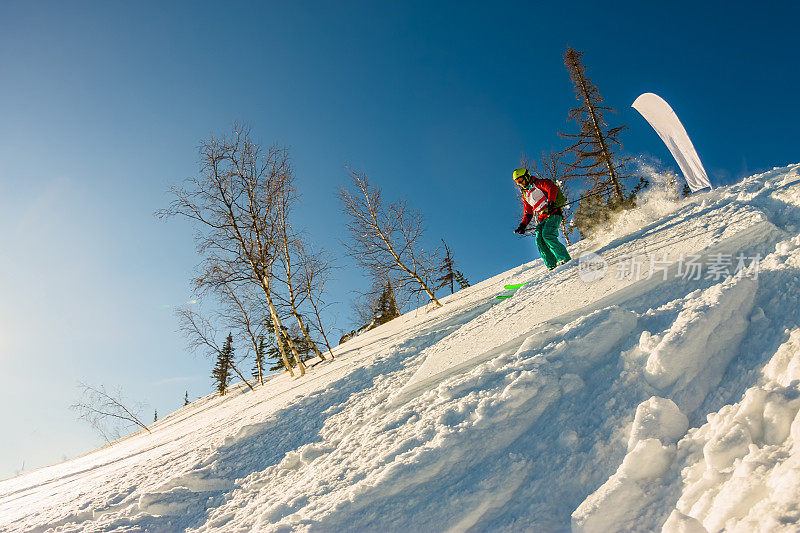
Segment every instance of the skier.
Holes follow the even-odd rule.
[[[558,230],[563,217],[561,208],[565,203],[565,199],[558,186],[551,180],[532,177],[527,168],[517,168],[513,174],[513,179],[520,188],[522,192],[524,203],[524,215],[519,227],[513,232],[523,235],[534,214],[537,214],[536,241],[539,252],[547,268],[551,270],[571,260],[570,256],[566,248],[558,239]]]

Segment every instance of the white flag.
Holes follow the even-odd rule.
[[[665,100],[653,93],[644,93],[637,98],[632,105],[651,125],[666,145],[678,164],[689,186],[693,192],[711,186],[708,176],[692,143],[684,127],[673,110]]]

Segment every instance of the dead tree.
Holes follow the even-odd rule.
[[[183,216],[199,224],[200,230],[197,235],[198,250],[204,257],[202,273],[195,280],[195,289],[201,292],[211,291],[224,298],[224,293],[219,287],[227,286],[233,290],[258,291],[268,310],[276,339],[280,338],[283,322],[275,303],[274,268],[280,256],[280,231],[278,203],[290,178],[291,171],[286,148],[273,146],[265,149],[251,140],[247,129],[235,125],[230,137],[210,138],[200,146],[201,167],[199,175],[186,181],[183,187],[173,187],[171,190],[175,198],[168,208],[156,213],[159,217]],[[306,368],[290,338],[287,343],[302,376]],[[284,345],[279,343],[282,359],[289,372],[294,375]]]
[[[587,191],[612,198],[617,205],[622,205],[626,198],[622,180],[631,176],[624,174],[624,164],[628,159],[618,157],[614,150],[623,147],[618,135],[627,128],[623,125],[609,129],[604,118],[604,112],[617,112],[610,107],[602,105],[603,99],[598,89],[588,77],[582,59],[583,53],[569,47],[564,55],[564,62],[574,86],[577,99],[581,104],[569,111],[569,119],[577,122],[580,132],[575,134],[561,133],[560,136],[576,140],[561,154],[566,157],[571,156],[565,163],[570,172],[585,177]]]
[[[141,421],[139,413],[141,406],[133,407],[126,406],[121,391],[107,392],[104,386],[94,387],[79,381],[79,387],[81,391],[81,400],[69,407],[78,412],[78,418],[87,422],[109,443],[121,437],[121,431],[130,426],[139,427],[151,433],[148,427]]]
[[[426,253],[421,249],[423,233],[422,217],[419,213],[408,208],[402,200],[387,206],[383,205],[380,190],[369,183],[365,175],[351,171],[351,188],[341,187],[338,196],[349,221],[347,225],[352,241],[345,244],[351,256],[375,278],[390,278],[396,281],[396,288],[404,289],[410,287],[411,292],[419,294],[424,292],[437,308],[441,305],[431,286],[431,276],[435,272],[436,260],[435,254]]]

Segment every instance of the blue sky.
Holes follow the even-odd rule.
[[[795,95],[800,76],[795,37],[799,9],[790,2],[771,2],[767,8],[744,2],[667,3],[445,2],[7,2],[0,3],[0,365],[0,419],[7,430],[0,442],[0,478],[84,452],[100,442],[66,407],[77,399],[76,381],[122,387],[131,399],[146,401],[163,415],[180,406],[185,390],[193,398],[210,393],[210,362],[186,353],[171,308],[192,299],[188,282],[197,259],[188,223],[156,220],[151,213],[169,203],[168,187],[195,173],[199,140],[228,131],[232,121],[249,122],[257,139],[290,147],[303,200],[297,218],[316,242],[341,257],[344,221],[333,193],[347,178],[345,164],[366,171],[387,197],[404,197],[425,215],[431,242],[446,238],[466,276],[476,282],[536,257],[532,241],[511,234],[520,217],[510,176],[521,155],[565,146],[555,133],[574,130],[564,119],[575,100],[561,57],[567,44],[584,51],[589,73],[608,103],[621,113],[608,121],[630,126],[622,138],[629,155],[648,154],[676,167],[658,137],[629,105],[641,92],[654,91],[670,102],[683,121],[715,184],[728,183],[755,171],[800,161],[796,137],[800,114]],[[337,328],[350,329],[349,298],[365,281],[348,260],[342,259],[331,297]]]

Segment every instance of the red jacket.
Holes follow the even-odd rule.
[[[524,214],[522,222],[526,227],[536,212],[537,216],[537,221],[540,222],[547,218],[550,213],[543,213],[542,210],[546,202],[556,203],[558,193],[558,187],[553,181],[546,179],[534,178],[530,187],[523,193],[524,207]]]

